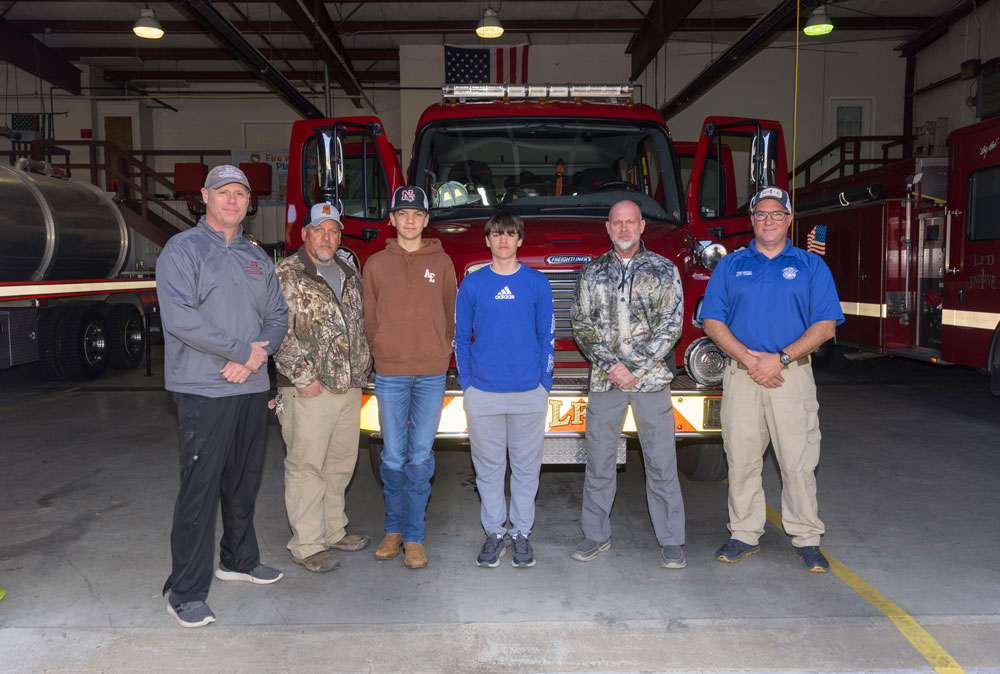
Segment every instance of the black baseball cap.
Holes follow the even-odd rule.
[[[427,212],[429,211],[429,204],[427,196],[422,188],[414,186],[403,186],[396,189],[393,195],[390,210],[393,212],[404,209],[410,209],[421,210]]]

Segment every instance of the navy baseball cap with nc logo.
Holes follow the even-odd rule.
[[[427,196],[422,188],[414,186],[404,186],[396,189],[393,195],[390,210],[393,212],[404,209],[412,209],[425,211],[429,211],[429,204]]]

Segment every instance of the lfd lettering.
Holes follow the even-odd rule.
[[[564,417],[561,413],[562,401],[555,399],[550,399],[549,403],[550,409],[550,418],[549,427],[553,428],[572,425],[579,425],[583,423],[585,419],[586,401],[581,400],[572,402],[570,411]]]
[[[981,255],[977,255],[973,254],[972,259],[972,267],[987,266],[992,266],[995,261],[995,257],[993,254]]]

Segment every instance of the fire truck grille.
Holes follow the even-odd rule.
[[[571,307],[579,273],[578,269],[564,271],[545,271],[553,293],[555,320],[555,338],[560,339],[572,339]]]

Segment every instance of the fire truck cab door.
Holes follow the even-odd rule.
[[[301,245],[301,230],[307,220],[310,207],[318,201],[329,200],[341,210],[344,228],[340,247],[349,251],[357,244],[387,237],[390,226],[388,217],[392,192],[404,182],[396,150],[387,138],[381,121],[372,115],[331,119],[298,121],[293,126],[287,194],[286,242],[289,251]]]
[[[991,370],[1000,362],[1000,258],[1000,119],[954,131],[949,138],[948,211],[946,218],[946,238],[941,357],[946,361]]]
[[[748,215],[749,199],[759,190],[769,186],[788,188],[787,169],[781,128],[779,122],[725,117],[709,117],[704,121],[698,141],[687,187],[686,203],[691,234],[698,240],[720,242],[731,250],[746,244],[752,237],[752,229]]]

